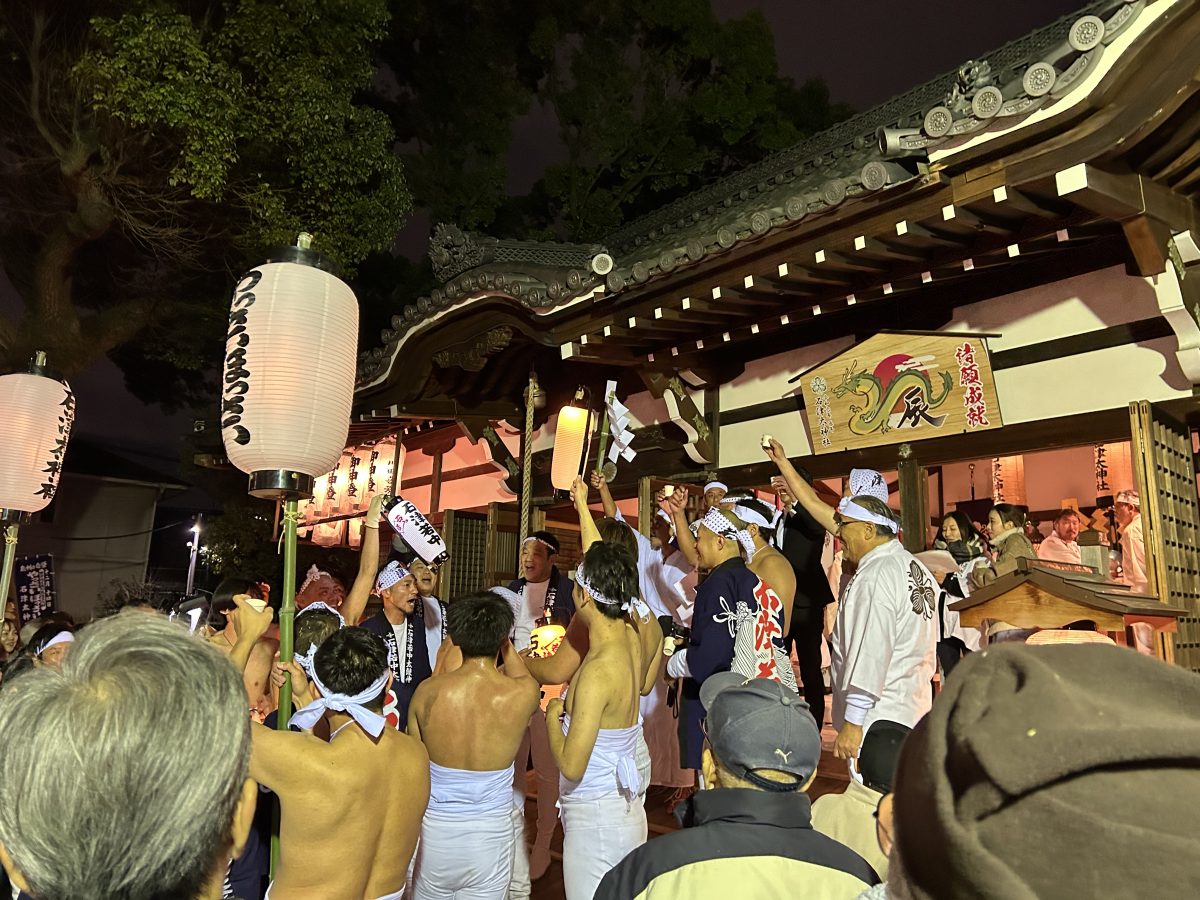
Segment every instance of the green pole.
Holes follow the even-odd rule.
[[[283,525],[283,571],[282,594],[279,615],[279,656],[281,662],[291,662],[293,658],[296,579],[298,501],[294,496],[284,501]],[[286,732],[292,709],[292,688],[289,676],[280,688],[276,728]],[[271,873],[273,878],[277,870],[279,855],[280,810],[276,805],[271,840]]]
[[[13,524],[7,526],[4,531],[4,538],[5,544],[2,567],[0,571],[0,621],[3,621],[10,589],[16,549],[19,525]]]

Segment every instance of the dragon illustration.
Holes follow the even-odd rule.
[[[855,360],[844,374],[841,382],[833,388],[834,396],[840,398],[850,393],[862,398],[861,403],[851,402],[849,428],[854,434],[886,433],[892,429],[890,420],[898,405],[904,410],[899,427],[907,425],[915,427],[923,420],[937,428],[946,416],[933,417],[928,413],[943,404],[950,394],[954,380],[949,372],[936,373],[941,383],[941,392],[935,396],[933,383],[926,371],[913,368],[901,369],[886,386],[875,374],[859,369]]]

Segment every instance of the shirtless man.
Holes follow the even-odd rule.
[[[429,794],[429,759],[420,741],[387,727],[382,714],[385,691],[392,677],[387,665],[387,651],[380,638],[360,628],[346,627],[331,635],[314,653],[312,694],[318,699],[293,717],[292,723],[309,729],[323,716],[331,729],[328,743],[310,734],[276,731],[254,724],[250,777],[277,794],[281,805],[280,856],[275,879],[267,895],[272,900],[326,900],[332,898],[395,900],[401,897]],[[256,611],[241,598],[237,599],[238,643],[255,640],[271,626],[272,610]]]
[[[512,824],[514,761],[526,732],[527,722],[540,701],[540,686],[528,673],[508,638],[514,622],[513,610],[503,598],[487,591],[458,599],[446,609],[449,641],[462,653],[458,668],[433,676],[416,689],[408,715],[408,734],[423,741],[429,754],[431,782],[429,806],[424,817],[415,871],[414,896],[420,900],[451,897],[504,898],[510,882],[516,839]],[[496,658],[503,651],[504,673],[496,669]]]
[[[576,614],[587,628],[589,649],[574,677],[566,699],[556,698],[546,707],[549,743],[561,774],[559,800],[564,833],[563,868],[567,900],[590,900],[604,875],[628,853],[646,841],[647,825],[642,795],[647,785],[638,765],[638,745],[642,732],[638,717],[644,667],[638,634],[629,625],[628,615],[638,597],[637,567],[629,553],[615,544],[592,540],[584,533],[585,555],[576,572],[574,595]],[[583,527],[591,516],[586,507],[586,485],[577,479],[573,492]]]
[[[234,595],[244,595],[259,600],[265,600],[260,586],[250,579],[238,578],[226,578],[215,589],[210,606],[209,622],[219,624],[223,621],[223,627],[208,637],[207,641],[228,656],[239,641],[235,622],[235,605],[233,599]],[[272,661],[278,648],[277,641],[265,635],[251,647],[247,661],[235,660],[235,664],[243,671],[243,678],[249,705],[257,711],[257,717],[260,722],[275,706],[275,699],[271,696],[270,681]]]

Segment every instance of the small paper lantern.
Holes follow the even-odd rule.
[[[46,507],[55,495],[75,414],[75,397],[68,384],[44,373],[44,355],[40,354],[30,373],[15,373],[0,377],[0,419],[4,424],[4,439],[0,444],[0,504],[6,521],[20,517],[12,513],[36,513]]]
[[[558,415],[551,464],[551,485],[558,490],[570,490],[576,478],[582,475],[590,448],[592,425],[592,412],[586,405],[575,405],[584,399],[586,389],[580,388],[573,403],[562,408]]]
[[[538,625],[530,631],[530,656],[534,658],[547,658],[553,656],[561,644],[565,634],[565,628],[560,624],[551,622]]]
[[[397,496],[385,508],[384,515],[399,538],[427,565],[435,571],[450,558],[448,549],[443,538],[435,528],[413,503]]]
[[[341,458],[348,432],[356,368],[358,307],[354,294],[344,282],[321,267],[321,257],[301,246],[287,250],[287,261],[271,261],[248,272],[236,287],[230,314],[223,378],[222,433],[228,458],[238,468],[250,475],[250,494],[264,497],[311,496],[316,477],[329,472]]]

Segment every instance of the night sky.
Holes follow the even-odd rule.
[[[847,102],[860,112],[958,66],[967,59],[979,56],[1083,6],[1078,0],[1006,0],[1002,3],[983,3],[976,0],[892,0],[833,0],[712,0],[720,17],[735,17],[757,8],[763,11],[773,28],[780,71],[798,81],[820,76],[829,83],[833,100]],[[102,361],[76,380],[79,433],[122,445],[140,445],[159,452],[168,460],[177,458],[179,437],[191,428],[191,414],[168,416],[156,409],[145,407],[126,392],[121,374],[111,362]],[[508,187],[512,194],[526,193],[546,164],[560,156],[553,118],[537,108],[516,124]],[[416,213],[396,243],[406,255],[419,256],[424,252],[429,226],[427,216]],[[0,272],[0,314],[19,309],[19,300]]]

